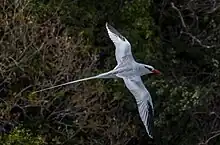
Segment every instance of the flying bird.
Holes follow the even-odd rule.
[[[121,78],[123,79],[126,86],[133,95],[135,98],[137,105],[140,117],[145,127],[147,133],[148,133],[149,137],[153,138],[152,128],[153,124],[153,120],[154,112],[152,100],[150,94],[146,88],[145,87],[141,79],[141,76],[148,74],[160,74],[160,71],[149,65],[144,64],[136,62],[134,58],[133,57],[131,50],[131,45],[128,40],[117,31],[117,30],[107,23],[106,22],[106,27],[108,34],[110,38],[113,42],[116,48],[115,53],[115,55],[117,63],[116,67],[114,69],[104,73],[94,76],[69,82],[55,86],[54,86],[47,88],[34,92],[35,93],[40,92],[51,89],[75,83],[93,79],[104,78]]]

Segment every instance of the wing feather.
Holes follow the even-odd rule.
[[[134,76],[136,77],[128,78],[123,78],[126,86],[133,95],[135,97],[138,108],[139,114],[142,121],[144,125],[149,136],[149,137],[153,138],[152,132],[153,126],[153,117],[154,113],[152,100],[150,95],[146,88],[145,87],[140,77],[138,76]]]
[[[129,56],[130,61],[131,60],[134,60],[133,57],[131,50],[131,46],[127,39],[118,32],[117,30],[107,23],[106,22],[106,27],[108,34],[110,38],[113,42],[116,48],[115,55],[117,63],[120,64],[123,60],[124,57]]]

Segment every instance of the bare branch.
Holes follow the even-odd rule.
[[[216,134],[207,139],[205,142],[201,143],[198,144],[200,145],[208,145],[209,141],[219,136],[220,134],[220,132]]]
[[[172,8],[176,10],[177,11],[181,21],[183,27],[187,32],[188,30],[184,20],[182,15],[179,9],[175,6],[173,2],[171,2],[171,4]]]
[[[172,8],[176,10],[179,16],[183,27],[185,31],[186,32],[182,31],[179,33],[185,34],[192,38],[193,43],[194,45],[194,41],[198,43],[201,47],[206,48],[213,48],[220,47],[220,45],[206,45],[202,43],[200,39],[199,39],[191,33],[189,31],[183,18],[182,14],[179,9],[175,6],[173,2],[171,2],[171,4]]]
[[[206,45],[201,42],[202,41],[198,39],[198,38],[194,36],[190,33],[181,31],[182,34],[185,34],[192,38],[192,41],[196,41],[199,45],[205,48],[213,48],[220,47],[220,45]]]

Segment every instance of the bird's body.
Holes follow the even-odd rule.
[[[116,72],[116,76],[120,78],[128,77],[131,76],[140,75],[140,71],[138,71],[142,68],[140,68],[140,64],[139,66],[136,62],[128,62],[130,61],[126,62],[123,64],[123,63],[116,66],[114,69]]]
[[[106,23],[106,28],[108,32],[109,36],[113,42],[116,48],[115,53],[116,60],[117,62],[117,66],[112,70],[111,71],[87,78],[69,82],[59,85],[44,89],[34,92],[40,92],[58,87],[66,85],[84,81],[93,79],[102,78],[121,78],[123,79],[126,86],[133,95],[135,98],[138,108],[141,119],[145,127],[148,134],[151,138],[153,138],[152,134],[153,118],[154,111],[153,109],[153,105],[151,97],[149,93],[145,87],[141,79],[141,76],[152,73],[157,74],[159,74],[159,71],[153,68],[152,66],[144,64],[138,63],[134,60],[131,50],[131,46],[127,39],[124,37],[116,30],[111,26]]]

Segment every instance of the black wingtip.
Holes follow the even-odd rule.
[[[147,121],[148,119],[147,124],[149,133],[149,137],[152,138],[153,138],[153,133],[154,123],[154,119],[153,118],[154,114],[153,109],[149,101],[148,104],[148,110],[149,112],[148,117]]]
[[[108,22],[106,22],[106,28],[110,31],[115,34],[121,39],[124,41],[126,40],[115,28],[108,24]]]
[[[116,34],[119,33],[116,29],[111,26],[107,21],[106,24],[107,29],[108,29],[112,32],[114,33],[117,32]]]
[[[115,29],[107,22],[106,23],[106,28],[110,30],[112,33]],[[117,30],[116,29],[116,31],[117,31]]]

